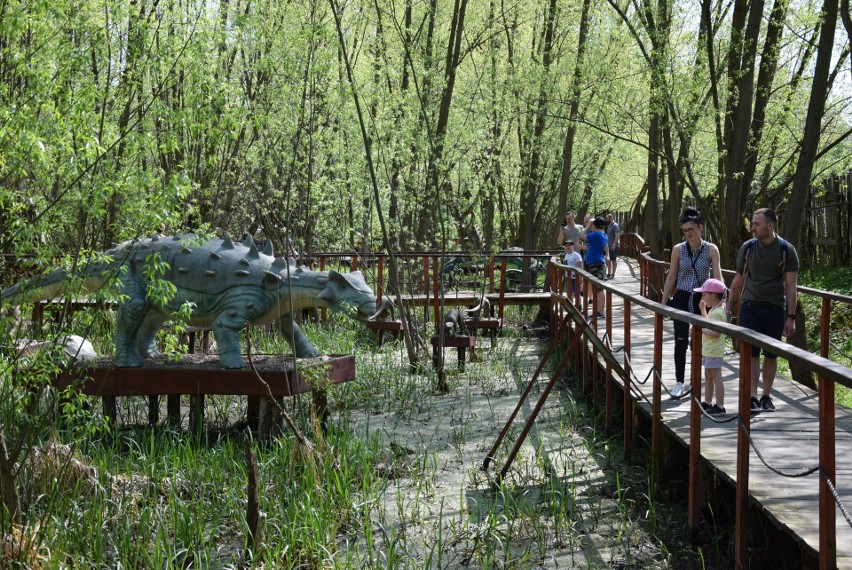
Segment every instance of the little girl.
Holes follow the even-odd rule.
[[[702,349],[702,360],[705,370],[705,401],[700,404],[709,415],[725,414],[724,401],[724,390],[721,373],[721,367],[723,360],[725,345],[725,336],[718,332],[703,328]],[[701,300],[699,305],[702,316],[714,320],[726,322],[727,318],[725,295],[727,290],[725,285],[722,281],[710,278],[706,280],[702,286],[693,290],[702,294]],[[711,405],[715,391],[716,403]]]

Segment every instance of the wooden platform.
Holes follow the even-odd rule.
[[[299,364],[299,373],[289,364],[282,363],[280,367],[259,369],[257,373],[250,369],[232,369],[176,363],[168,366],[133,368],[113,368],[109,367],[77,368],[67,370],[56,379],[55,386],[61,390],[75,383],[84,394],[94,396],[112,396],[181,395],[187,394],[265,396],[289,396],[311,391],[313,387],[307,381],[314,369],[319,373],[321,367],[327,367],[327,386],[355,379],[355,356],[346,355],[311,359]],[[212,355],[209,359],[218,363],[218,356]]]
[[[514,293],[506,292],[504,296],[504,305],[523,305],[546,304],[550,301],[550,292]],[[463,291],[459,292],[447,292],[443,300],[445,306],[473,306],[478,303],[482,295],[475,291]],[[434,302],[434,296],[420,294],[401,297],[404,303],[414,306],[431,306]],[[485,295],[493,307],[497,307],[500,300],[500,293],[489,293]]]
[[[433,349],[433,364],[436,369],[440,366],[440,355],[442,340],[444,348],[457,348],[458,360],[458,369],[463,371],[465,366],[466,352],[469,347],[471,350],[471,356],[473,356],[476,343],[476,336],[444,336],[443,339],[439,336],[432,336],[431,341]]]
[[[778,374],[772,389],[776,412],[752,414],[751,432],[754,443],[766,462],[785,473],[797,473],[818,465],[818,435],[819,423],[818,400],[814,391]],[[749,477],[749,490],[751,503],[780,529],[788,534],[816,559],[819,550],[818,519],[818,474],[795,478],[781,476],[769,470],[752,448]],[[719,424],[704,416],[701,422],[701,458],[720,478],[732,482],[736,481],[737,420]],[[847,511],[852,511],[852,464],[846,460],[852,456],[852,410],[838,406],[836,410],[836,487],[840,498]],[[632,366],[636,379],[643,380],[652,368],[653,350],[653,316],[649,311],[633,306],[631,322]],[[666,431],[684,447],[689,448],[691,398],[673,400],[663,391],[662,414]],[[737,411],[739,378],[738,354],[727,354],[722,371],[725,391],[725,406],[729,414],[718,419],[730,419]],[[838,508],[836,513],[837,563],[838,568],[852,568],[852,530]],[[614,281],[606,282],[626,292],[639,293],[637,262],[619,257],[618,273]],[[674,386],[673,359],[674,348],[672,322],[666,320],[664,336],[662,382],[669,390]],[[623,345],[623,303],[614,296],[611,346],[617,349]],[[633,390],[637,389],[651,402],[653,396],[651,379],[642,385],[633,380]],[[651,404],[639,399],[638,408],[648,417],[651,413]],[[606,321],[598,320],[598,329],[602,337]],[[687,352],[687,378],[690,373],[690,354]],[[618,360],[623,360],[623,354],[617,353]]]
[[[220,369],[217,355],[195,357],[191,360],[138,368],[116,368],[105,365],[73,368],[66,370],[57,377],[54,384],[59,391],[75,385],[83,394],[102,397],[104,415],[117,424],[117,397],[149,396],[149,424],[156,425],[159,420],[159,396],[168,395],[168,416],[171,421],[180,421],[180,396],[190,395],[189,426],[193,432],[199,431],[203,422],[204,396],[209,395],[234,395],[247,397],[248,424],[257,429],[259,438],[266,438],[277,426],[275,406],[270,400],[309,392],[313,392],[315,413],[324,422],[327,406],[325,392],[327,387],[355,379],[355,357],[351,355],[331,356],[300,360],[295,368],[291,359],[278,356],[260,355],[252,357],[257,369]]]
[[[383,343],[385,332],[389,332],[395,337],[403,331],[403,324],[401,320],[369,320],[364,323],[367,329],[376,331],[379,345]]]

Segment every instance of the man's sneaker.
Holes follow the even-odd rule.
[[[682,382],[677,382],[671,392],[671,397],[674,398],[679,398],[683,393],[683,388],[684,386]]]
[[[598,319],[605,319],[605,314],[602,312],[598,312],[597,315]]]
[[[759,403],[763,411],[771,412],[776,410],[771,398],[767,395],[763,395],[760,400]]]
[[[726,412],[725,408],[720,406],[716,404],[712,405],[707,411],[708,415],[721,415],[726,413]]]
[[[710,404],[706,402],[701,402],[700,404],[702,409],[706,412],[712,408],[711,404]]]
[[[755,397],[751,397],[750,401],[751,405],[750,407],[752,413],[759,412],[763,411],[763,408],[759,400]]]

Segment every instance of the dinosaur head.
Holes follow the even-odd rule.
[[[325,288],[318,294],[318,298],[328,304],[329,308],[334,311],[346,312],[354,309],[357,313],[357,318],[364,320],[377,312],[376,303],[376,298],[372,290],[366,282],[361,272],[341,273],[331,270],[328,274],[328,281]]]

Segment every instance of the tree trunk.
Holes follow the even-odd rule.
[[[646,27],[651,37],[652,49],[650,56],[650,80],[647,179],[647,195],[644,218],[644,237],[653,254],[660,256],[662,252],[662,242],[660,234],[660,209],[661,158],[664,154],[663,133],[667,127],[665,83],[665,67],[667,60],[670,19],[670,7],[667,0],[658,0],[655,7],[649,1],[644,4],[643,14]]]
[[[747,194],[752,189],[752,185],[755,178],[758,153],[761,144],[766,113],[777,68],[780,46],[789,0],[776,0],[770,15],[760,65],[755,93],[754,112],[749,139],[745,155],[744,168],[742,180],[742,188]]]
[[[541,181],[541,141],[545,128],[545,124],[550,95],[550,87],[549,83],[552,55],[556,6],[556,0],[550,0],[545,17],[542,42],[542,76],[540,80],[538,97],[533,117],[533,127],[531,135],[526,142],[526,159],[522,167],[524,171],[520,200],[521,212],[520,226],[521,240],[520,246],[526,250],[535,250],[541,235],[537,217],[539,213],[539,192]],[[522,282],[527,283],[529,266],[525,262],[523,271]]]
[[[557,216],[561,221],[561,217],[568,209],[568,195],[570,187],[574,144],[582,88],[584,57],[586,46],[590,0],[583,1],[579,30],[576,57],[571,89],[571,102],[569,110],[569,121],[564,142],[562,156],[562,166],[558,200]]]
[[[799,247],[805,214],[805,209],[811,184],[811,177],[819,144],[822,119],[824,114],[828,77],[831,61],[838,14],[838,0],[824,0],[822,11],[823,16],[814,74],[801,148],[793,183],[783,234],[795,247]]]
[[[725,129],[725,223],[721,226],[722,236],[720,245],[722,258],[731,266],[742,239],[741,231],[744,227],[744,211],[750,189],[743,186],[743,175],[751,128],[756,51],[764,5],[763,0],[736,0],[732,22],[731,43],[728,55],[728,77],[729,85]]]
[[[841,0],[840,9],[840,13],[842,22],[847,34],[849,45],[852,45],[852,15],[850,15],[850,0]],[[852,66],[850,66],[850,73],[852,73]]]

